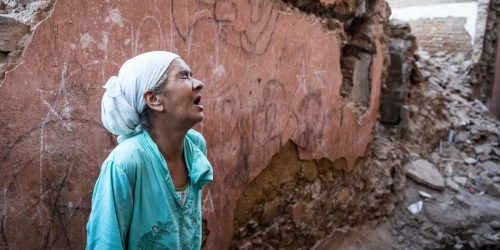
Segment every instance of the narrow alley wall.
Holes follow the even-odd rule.
[[[85,227],[90,211],[92,190],[102,162],[115,145],[115,139],[103,129],[100,120],[100,103],[104,84],[109,77],[117,73],[121,64],[130,57],[151,50],[168,50],[180,54],[206,86],[202,101],[206,109],[204,122],[195,128],[203,133],[208,144],[209,157],[215,169],[215,181],[204,193],[203,208],[207,249],[224,249],[247,244],[250,233],[244,229],[256,224],[251,221],[266,212],[264,217],[284,213],[281,219],[293,226],[283,237],[306,232],[315,227],[324,228],[306,242],[291,241],[288,246],[314,244],[313,240],[330,230],[366,219],[365,215],[380,216],[387,210],[384,200],[391,192],[391,168],[386,166],[365,166],[364,158],[378,114],[381,85],[388,56],[383,29],[388,17],[385,2],[380,0],[306,1],[254,1],[200,0],[173,1],[163,0],[138,4],[133,1],[56,1],[48,18],[32,28],[32,35],[19,58],[19,64],[11,63],[0,86],[0,249],[82,249],[85,243]],[[333,216],[313,225],[307,223],[307,216],[301,216],[311,200],[317,200],[314,213],[327,212]],[[288,190],[296,190],[301,185],[308,188],[306,193],[292,193],[290,200],[281,194]],[[258,195],[272,189],[281,191],[270,196],[263,200]],[[339,194],[335,200],[327,199],[332,194]]]
[[[500,15],[500,1],[496,0],[479,0],[479,11],[477,27],[478,35],[475,42],[474,51],[472,59],[474,64],[471,73],[471,84],[473,87],[473,97],[479,99],[489,106],[491,101],[495,75],[495,68],[497,53],[498,28],[499,28],[498,22]]]

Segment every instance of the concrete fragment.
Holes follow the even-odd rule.
[[[408,210],[414,215],[418,214],[422,211],[423,205],[423,201],[419,201],[417,202],[412,204],[407,207]]]
[[[490,222],[490,225],[492,229],[499,230],[500,228],[500,221],[498,220],[494,220]]]
[[[454,176],[453,179],[453,181],[461,185],[461,186],[465,186],[467,182],[467,177],[458,176]]]
[[[492,147],[492,150],[495,155],[500,156],[500,149],[499,149],[496,147]]]
[[[487,175],[491,177],[495,176],[499,176],[500,174],[500,165],[492,161],[487,161],[483,163],[482,162],[481,166],[487,173]]]
[[[451,179],[449,178],[447,178],[446,181],[446,186],[450,188],[455,191],[459,191],[460,188],[458,184]]]
[[[496,183],[499,183],[500,181],[500,176],[496,176],[492,178],[492,181]]]
[[[464,162],[467,164],[472,165],[478,162],[477,161],[476,159],[471,157],[468,157],[464,159]]]
[[[24,35],[30,31],[30,26],[24,24],[20,22],[13,18],[0,15],[0,51],[7,52],[16,50],[17,45],[19,41]]]
[[[500,184],[492,183],[490,183],[487,188],[486,193],[487,193],[492,196],[499,198],[500,198]]]
[[[475,148],[474,146],[474,150],[476,154],[480,154],[484,153],[484,149],[480,146],[476,146]]]
[[[444,186],[444,182],[443,178],[439,172],[434,165],[427,161],[422,159],[405,164],[406,175],[415,181],[419,183],[434,189],[439,190],[443,190]]]
[[[430,194],[426,192],[422,191],[418,191],[418,194],[423,197],[426,198],[431,198],[434,197]]]
[[[444,175],[445,177],[449,177],[453,176],[454,172],[453,165],[454,164],[451,163],[447,164],[444,171]]]

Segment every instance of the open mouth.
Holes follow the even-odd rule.
[[[193,102],[195,105],[199,105],[201,101],[201,95],[197,95],[199,96],[196,96],[194,102]]]

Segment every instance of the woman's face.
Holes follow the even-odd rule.
[[[164,105],[166,117],[169,120],[175,119],[175,120],[193,127],[197,123],[203,120],[204,116],[203,112],[204,108],[201,104],[201,91],[205,85],[202,82],[194,78],[189,66],[180,58],[177,58],[169,65],[167,81],[162,90],[157,96]]]

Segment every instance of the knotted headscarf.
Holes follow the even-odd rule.
[[[143,129],[140,123],[140,119],[139,114],[144,110],[146,106],[143,95],[147,91],[153,88],[158,82],[172,61],[179,56],[173,53],[162,51],[153,51],[138,55],[128,60],[123,64],[119,72],[118,76],[112,76],[107,82],[104,87],[106,91],[103,96],[101,106],[101,117],[105,128],[110,132],[118,136],[118,143],[129,137],[139,132]]]

